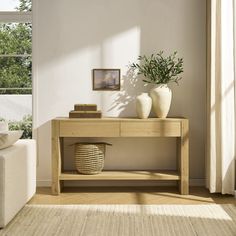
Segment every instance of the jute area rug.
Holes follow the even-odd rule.
[[[0,235],[17,236],[49,236],[53,235],[58,236],[71,236],[75,235],[86,236],[149,236],[176,236],[174,235],[184,236],[193,235],[200,236],[204,235],[209,236],[236,236],[236,207],[233,205],[223,205],[210,204],[206,205],[26,205],[8,226],[0,231]]]

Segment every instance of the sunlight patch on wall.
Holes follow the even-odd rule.
[[[127,79],[127,73],[128,67],[127,67],[129,63],[135,61],[140,53],[141,33],[141,29],[137,26],[118,34],[105,40],[102,44],[102,68],[121,68],[121,91],[115,92],[105,92],[101,93],[101,107],[104,116],[120,116],[121,114],[129,104],[129,96],[133,96],[128,94],[124,90],[124,86],[128,84],[123,80]],[[135,108],[132,108],[131,114]],[[126,116],[125,112],[122,116]],[[130,89],[126,88],[126,91]]]
[[[103,66],[110,67],[114,67],[118,65],[123,66],[124,61],[132,61],[139,55],[140,51],[141,32],[140,28],[137,26],[111,37],[105,40],[102,44],[102,50],[103,56],[102,58],[103,62]]]

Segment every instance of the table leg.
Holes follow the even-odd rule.
[[[59,132],[59,121],[53,120],[52,123],[52,154],[51,152],[52,158],[52,194],[55,195],[59,195],[60,193],[60,183],[59,176],[61,172],[61,156]]]
[[[177,138],[177,149],[178,167],[180,175],[180,179],[179,184],[180,193],[184,195],[188,195],[189,193],[189,129],[188,120],[183,120],[181,126],[181,137]]]

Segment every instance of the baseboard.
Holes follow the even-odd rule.
[[[203,179],[190,179],[189,183],[190,181],[190,186],[205,186],[205,181],[207,180]]]
[[[65,183],[65,186],[71,187],[75,187],[96,186],[175,186],[177,182],[173,181],[156,181],[158,182],[152,181],[148,182],[144,181],[127,181],[123,182],[119,181],[108,181],[110,182],[104,181],[99,181],[99,185],[96,181],[83,182],[85,181],[77,182],[79,181],[67,181],[69,182]],[[190,179],[190,186],[205,186],[205,179]],[[37,187],[50,187],[51,185],[51,180],[37,180]]]

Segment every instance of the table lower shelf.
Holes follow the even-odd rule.
[[[60,174],[59,177],[60,180],[180,180],[180,176],[178,172],[179,171],[167,171],[169,170],[163,171],[145,171],[123,170],[121,171],[102,171],[101,173],[94,175],[88,175],[80,174],[76,171],[66,171]]]

